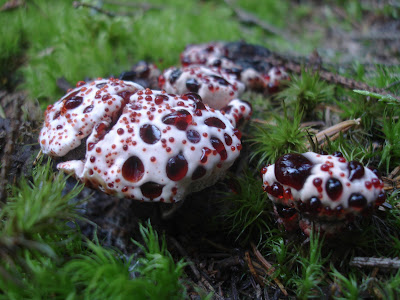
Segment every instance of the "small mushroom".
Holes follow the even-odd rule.
[[[48,106],[45,112],[45,122],[39,136],[39,140],[43,153],[56,157],[60,157],[65,155],[71,150],[77,148],[86,137],[92,132],[95,125],[101,122],[112,123],[117,120],[123,108],[129,100],[130,96],[143,87],[135,83],[112,78],[110,79],[99,79],[89,83],[81,81],[77,83],[76,88],[70,91],[62,98],[54,104]]]
[[[332,235],[344,227],[353,220],[355,216],[364,215],[371,212],[385,201],[386,197],[383,188],[383,183],[373,171],[363,166],[360,162],[354,161],[349,162],[338,152],[333,155],[324,155],[311,152],[296,154],[292,153],[284,155],[278,159],[274,165],[267,166],[262,169],[263,187],[274,204],[278,220],[284,224],[287,230],[291,230],[299,226],[308,235],[313,222],[317,229]]]
[[[172,202],[183,200],[187,193],[198,191],[215,183],[233,163],[241,151],[240,131],[232,125],[237,118],[230,112],[223,113],[204,104],[198,94],[190,93],[179,96],[161,91],[146,89],[139,91],[130,97],[121,114],[114,123],[107,119],[100,120],[92,127],[92,131],[86,142],[86,154],[84,159],[72,160],[57,164],[57,168],[71,174],[89,186],[100,189],[109,194],[145,201]],[[246,119],[250,108],[243,102],[243,109],[239,108]]]
[[[244,84],[238,80],[236,75],[225,72],[221,69],[215,68],[212,69],[204,66],[189,66],[181,69],[173,67],[166,70],[159,78],[159,87],[165,90],[169,93],[181,94],[191,92],[198,93],[206,104],[215,109],[220,109],[228,104],[232,100],[238,97],[244,90]]]

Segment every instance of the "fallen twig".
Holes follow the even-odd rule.
[[[338,137],[341,132],[345,132],[351,128],[352,127],[358,125],[360,125],[361,120],[359,117],[358,119],[352,120],[343,121],[317,133],[312,139],[313,139],[314,143],[323,144],[328,137],[330,140],[334,140]],[[309,143],[306,148],[310,148],[312,145]]]
[[[273,279],[280,289],[285,296],[288,296],[288,294],[282,283],[280,281],[276,276],[272,276],[275,271],[275,269],[261,254],[253,243],[251,243],[251,244],[253,251],[257,258],[259,260],[266,270],[268,276],[269,275]]]
[[[384,268],[399,269],[400,267],[400,259],[398,258],[385,258],[365,257],[354,257],[350,262],[351,267],[352,266],[361,267],[379,267]]]

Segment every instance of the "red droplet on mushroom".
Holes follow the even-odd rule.
[[[106,124],[104,123],[98,123],[95,127],[96,135],[95,135],[97,139],[103,139],[103,137],[107,134],[108,130],[106,129],[108,129]]]
[[[142,179],[143,176],[145,171],[144,166],[141,160],[136,156],[132,156],[125,161],[122,167],[122,176],[128,181],[133,182],[137,182]]]
[[[349,180],[352,181],[355,179],[359,179],[363,177],[365,172],[364,167],[362,164],[356,161],[350,161],[348,164],[349,176]]]
[[[362,195],[357,193],[352,193],[354,194],[351,194],[348,200],[348,204],[349,206],[357,209],[361,209],[365,207],[367,203],[367,202],[366,198]]]
[[[184,110],[179,110],[164,116],[161,121],[165,124],[171,125],[175,125],[179,130],[185,130],[192,121],[192,116],[188,111]]]
[[[202,104],[202,99],[200,95],[197,93],[192,92],[184,94],[181,96],[182,98],[187,97],[187,99],[194,100],[197,105],[197,102],[201,102]],[[205,109],[205,108],[206,107],[202,108]]]
[[[116,94],[124,99],[124,104],[125,104],[129,103],[130,97],[130,96],[135,93],[131,91],[123,91]]]
[[[234,132],[235,136],[240,140],[242,136],[242,134],[239,129],[236,129],[235,127]]]
[[[212,145],[215,149],[220,154],[221,158],[221,160],[226,160],[227,158],[227,152],[222,141],[216,137],[211,137],[210,140]]]
[[[210,76],[221,85],[227,86],[231,84],[226,80],[223,78],[219,76],[213,75]]]
[[[179,78],[182,73],[183,72],[179,69],[175,69],[171,74],[169,80],[170,84],[171,84],[175,83],[178,78]]]
[[[202,148],[202,153],[200,159],[201,163],[206,163],[207,161],[208,154],[209,156],[212,152],[209,148],[205,147]]]
[[[83,111],[83,113],[89,113],[93,110],[94,106],[92,105],[90,105],[86,107]]]
[[[149,124],[144,124],[146,125],[142,125],[139,131],[140,136],[145,143],[150,144],[154,144],[159,141],[161,137],[161,133],[159,129],[155,125]]]
[[[106,82],[102,82],[104,83],[100,83],[95,86],[99,89],[103,88],[106,84]]]
[[[206,174],[206,169],[202,166],[198,166],[194,171],[191,178],[193,179],[191,180],[196,180],[201,178],[202,177]]]
[[[279,204],[278,203],[275,207],[278,214],[281,218],[288,219],[294,216],[297,212],[295,208],[293,208]]]
[[[186,133],[187,139],[192,143],[199,143],[201,139],[200,133],[195,130],[188,130]]]
[[[173,157],[170,158],[167,163],[166,170],[166,171],[168,178],[174,181],[178,181],[185,177],[188,170],[188,164],[183,154],[180,152],[177,156]]]
[[[322,207],[322,205],[320,199],[317,197],[311,197],[309,201],[309,212],[312,214],[317,214],[321,211]]]
[[[124,133],[124,129],[120,128],[117,129],[117,134],[120,135],[122,135]]]
[[[197,93],[198,92],[201,85],[197,80],[193,78],[189,78],[186,82],[186,85],[187,89],[191,92]]]
[[[149,181],[142,185],[141,186],[140,188],[143,195],[144,196],[151,199],[154,199],[158,197],[162,194],[162,192],[164,185],[159,184],[155,182]]]
[[[274,182],[269,188],[267,192],[273,196],[280,199],[283,198],[283,194],[284,190],[281,184]]]
[[[229,147],[232,143],[232,139],[231,136],[226,133],[224,133],[225,144],[226,143]]]
[[[225,123],[219,119],[215,117],[209,117],[211,118],[207,118],[204,123],[209,126],[213,127],[222,128],[220,129],[225,129],[226,127]]]
[[[155,104],[159,105],[163,103],[164,101],[168,101],[168,99],[169,99],[167,95],[157,94],[154,101],[155,103]]]
[[[379,193],[377,198],[376,201],[376,205],[378,206],[382,205],[385,201],[386,199],[386,195],[384,191],[383,191]]]
[[[326,191],[329,197],[334,201],[339,199],[342,193],[343,189],[341,182],[338,179],[334,178],[329,178],[326,183],[325,186]]]
[[[287,185],[296,189],[296,190],[300,190],[303,186],[307,178],[310,174],[313,165],[305,156],[298,154],[291,153],[282,156],[278,159],[275,165],[275,171],[276,179],[283,184]]]
[[[68,98],[64,104],[64,108],[70,110],[74,109],[79,106],[80,106],[83,100],[83,97],[78,96],[74,96],[72,97],[68,97]]]

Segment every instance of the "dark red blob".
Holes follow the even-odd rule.
[[[123,98],[123,101],[126,105],[129,102],[130,98],[131,95],[135,93],[131,91],[122,91],[118,93],[117,94],[117,95]]]
[[[242,134],[239,129],[234,128],[236,129],[233,130],[236,137],[240,140],[242,136]]]
[[[322,205],[320,199],[317,197],[311,197],[309,203],[309,212],[312,214],[318,214],[321,210],[322,209]]]
[[[209,117],[211,118],[207,118],[204,123],[209,126],[218,128],[225,129],[226,127],[225,123],[219,119],[215,117]]]
[[[226,143],[229,147],[232,143],[232,139],[231,136],[226,133],[224,133],[225,144]]]
[[[362,195],[357,193],[353,193],[349,198],[348,200],[348,204],[349,206],[357,209],[361,209],[365,207],[367,203],[367,202],[366,198]]]
[[[348,164],[349,176],[348,180],[352,181],[355,179],[359,179],[363,177],[365,172],[364,167],[362,164],[356,161],[350,161]]]
[[[219,76],[213,75],[210,76],[215,80],[221,85],[227,86],[231,84],[226,80],[223,78]]]
[[[384,191],[383,191],[381,192],[380,192],[376,200],[376,203],[374,203],[378,206],[382,205],[385,201],[386,199],[386,195]]]
[[[61,114],[61,113],[62,112],[58,111],[54,114],[53,119],[53,120],[57,119]]]
[[[98,123],[95,127],[96,133],[95,137],[101,140],[109,131],[107,125],[104,123]]]
[[[188,99],[194,100],[196,102],[200,101],[201,103],[202,101],[202,99],[200,95],[196,93],[186,93],[181,96],[182,98],[186,97]]]
[[[293,217],[297,212],[295,208],[293,208],[279,204],[276,204],[276,210],[278,214],[281,218],[286,219]]]
[[[326,191],[329,197],[334,201],[339,199],[342,193],[343,189],[341,182],[338,179],[334,178],[329,178],[326,183],[325,186]]]
[[[194,171],[191,178],[192,180],[196,180],[201,178],[202,177],[206,174],[206,169],[202,166],[198,166]]]
[[[227,152],[222,141],[216,137],[211,137],[210,140],[212,145],[215,149],[220,154],[221,158],[221,160],[226,160],[227,158]]]
[[[122,135],[124,133],[124,129],[120,128],[118,128],[117,131],[118,135]]]
[[[343,154],[339,151],[335,151],[333,154],[334,157],[343,157]]]
[[[106,85],[106,82],[102,82],[104,83],[100,83],[95,86],[99,89],[100,89]]]
[[[167,163],[166,170],[166,171],[168,178],[174,181],[178,181],[185,177],[187,173],[188,169],[188,164],[183,154],[180,152],[177,156],[173,157],[170,158]]]
[[[202,150],[202,154],[200,158],[200,162],[202,163],[206,163],[207,161],[208,154],[209,156],[212,152],[209,148],[205,147],[203,147]]]
[[[139,132],[140,136],[145,143],[150,144],[154,144],[160,140],[161,136],[161,131],[154,125],[148,124],[144,124],[146,125],[142,125]]]
[[[228,114],[230,113],[233,106],[232,105],[228,105],[220,109],[220,111],[226,113],[224,114]]]
[[[195,130],[188,130],[186,133],[187,139],[192,143],[198,143],[201,139],[200,133]]]
[[[274,182],[267,190],[268,193],[277,198],[282,199],[283,197],[284,190],[281,184]]]
[[[319,187],[322,185],[322,179],[320,178],[315,178],[313,181],[314,186],[318,188]]]
[[[195,101],[195,104],[194,109],[197,110],[207,110],[205,104],[201,101]]]
[[[304,183],[310,174],[313,165],[307,158],[302,155],[298,154],[291,153],[282,156],[278,159],[275,165],[275,171],[276,179],[281,183],[289,186],[299,190],[303,187]]]
[[[72,98],[76,96],[81,90],[78,90],[73,92],[63,99],[63,101],[67,101]]]
[[[162,193],[162,192],[164,185],[159,184],[151,181],[149,181],[142,185],[141,186],[140,188],[143,195],[144,196],[148,198],[153,199],[159,197]]]
[[[144,166],[142,162],[138,157],[134,156],[132,156],[126,160],[122,167],[122,176],[127,180],[131,182],[137,182],[142,179],[142,178],[144,174],[145,170]]]
[[[167,95],[157,94],[154,101],[155,103],[155,104],[159,105],[163,103],[164,101],[168,101],[169,99],[169,97]]]
[[[83,113],[89,113],[93,110],[94,106],[92,105],[90,105],[86,107],[83,111]]]
[[[69,110],[74,109],[81,105],[83,101],[83,97],[79,96],[72,96],[74,97],[69,97],[64,104],[64,108]]]
[[[88,149],[88,151],[90,151],[94,148],[95,144],[96,143],[88,143],[87,147]]]
[[[169,79],[170,84],[171,84],[175,83],[178,78],[179,78],[182,73],[183,72],[179,69],[174,69],[176,70],[172,71],[170,76]]]
[[[162,120],[163,123],[169,125],[174,125],[180,130],[185,130],[192,121],[192,116],[188,111],[184,110],[178,110],[163,117]]]
[[[186,81],[186,85],[187,89],[191,92],[197,93],[201,85],[196,79],[192,78],[191,78]]]

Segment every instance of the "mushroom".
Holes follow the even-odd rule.
[[[127,81],[132,81],[139,84],[145,88],[156,89],[158,86],[158,77],[162,74],[155,64],[143,61],[139,61],[138,63],[133,66],[131,70],[120,73],[119,79]]]
[[[204,104],[198,94],[190,93],[179,96],[161,91],[147,89],[140,90],[130,97],[121,114],[114,123],[110,118],[104,118],[92,125],[92,131],[86,142],[86,158],[67,161],[58,164],[57,168],[71,174],[89,186],[100,189],[109,194],[145,201],[172,202],[183,200],[187,193],[198,191],[215,183],[233,163],[238,156],[242,147],[239,130],[234,127],[237,117],[233,116],[235,109],[223,113]],[[238,105],[244,119],[252,110],[245,102],[241,103],[236,101],[233,105]],[[76,117],[81,119],[82,113]]]
[[[77,148],[86,137],[92,132],[95,125],[101,122],[112,123],[116,121],[123,108],[129,100],[130,96],[143,87],[133,82],[127,82],[117,79],[101,79],[88,83],[80,81],[76,84],[76,88],[70,91],[62,98],[54,104],[48,106],[45,112],[45,122],[39,136],[39,141],[43,153],[56,157],[60,157],[65,155],[71,150]]]
[[[204,66],[189,66],[181,69],[173,67],[166,70],[159,78],[159,87],[165,90],[169,93],[181,94],[189,92],[198,93],[206,104],[215,109],[220,109],[228,104],[232,100],[238,97],[244,90],[244,84],[238,80],[236,75],[225,72],[221,69],[215,68],[212,69]]]
[[[181,62],[184,67],[195,65],[202,65],[212,68],[217,67],[223,70],[227,73],[235,74],[236,78],[245,84],[246,88],[250,90],[263,91],[270,93],[274,93],[278,91],[282,81],[289,79],[288,75],[283,67],[267,67],[263,64],[256,70],[256,65],[252,66],[251,62],[255,53],[269,55],[269,50],[265,53],[254,46],[247,44],[244,51],[248,57],[243,57],[244,52],[232,49],[233,43],[227,44],[219,42],[212,42],[212,43],[193,45],[188,45],[182,54],[181,52]],[[233,61],[235,52],[239,57]]]
[[[292,153],[281,156],[274,165],[267,166],[262,169],[263,187],[274,204],[275,209],[279,222],[283,223],[288,231],[300,226],[304,233],[309,234],[313,222],[317,229],[329,234],[333,234],[343,228],[358,215],[365,215],[382,204],[386,198],[383,188],[383,183],[373,171],[363,166],[360,162],[354,161],[347,162],[341,153],[337,152],[333,155],[324,155],[311,152],[296,154]]]

